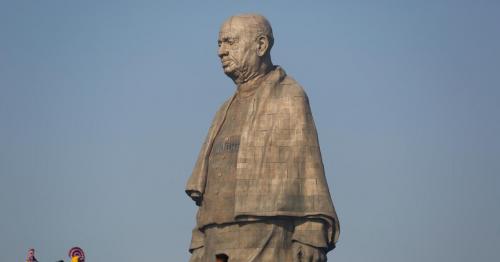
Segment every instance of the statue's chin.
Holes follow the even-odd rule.
[[[228,66],[223,68],[224,69],[224,73],[236,83],[239,84],[245,81],[243,81],[248,72],[248,70],[244,70],[247,68],[236,68]]]
[[[225,69],[224,67],[224,72],[229,78],[233,79],[233,80],[238,78],[238,75],[236,70],[232,70],[226,67]]]

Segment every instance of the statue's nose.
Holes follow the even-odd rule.
[[[218,49],[218,56],[221,58],[226,55],[227,55],[227,49],[223,46],[225,45],[221,45]]]

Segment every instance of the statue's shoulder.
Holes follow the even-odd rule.
[[[219,106],[219,107],[217,111],[217,115],[218,114],[223,111],[224,111],[227,106],[228,106],[232,99],[234,95],[233,95],[229,97]]]
[[[280,97],[307,97],[307,95],[302,86],[292,77],[288,75],[286,75],[280,82],[277,86],[277,91]]]

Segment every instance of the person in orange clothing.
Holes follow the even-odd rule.
[[[77,247],[74,247],[70,249],[68,255],[71,259],[71,262],[85,262],[85,257],[84,252],[81,248]]]

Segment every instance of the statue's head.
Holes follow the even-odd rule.
[[[219,32],[218,45],[218,55],[221,60],[224,73],[230,77],[235,83],[239,84],[244,83],[253,78],[261,74],[272,65],[270,53],[274,40],[271,26],[267,19],[261,15],[255,14],[244,14],[231,17],[223,23]]]

